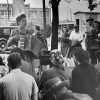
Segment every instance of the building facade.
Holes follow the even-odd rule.
[[[79,11],[74,13],[75,17],[75,24],[79,26],[80,31],[84,31],[82,32],[86,31],[86,29],[88,25],[88,22],[87,24],[86,20],[91,17],[92,18],[96,21],[99,21],[100,23],[100,12],[85,12]]]
[[[41,25],[39,26],[43,27],[43,8],[31,8],[29,4],[25,4],[25,13],[27,18],[28,24],[35,25]],[[14,17],[14,11],[13,4],[8,4],[10,5],[5,4],[1,3],[3,4],[0,4],[0,26],[5,25],[9,25],[14,22],[16,21]],[[46,24],[52,25],[51,24],[51,12],[50,8],[46,8]]]

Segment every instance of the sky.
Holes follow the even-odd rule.
[[[69,20],[74,19],[74,17],[73,13],[80,10],[81,11],[85,11],[83,12],[89,11],[88,6],[88,4],[86,0],[80,0],[80,2],[77,0],[71,0],[71,3],[67,4],[69,3],[65,2],[65,0],[61,0],[60,4],[59,5],[59,18],[60,20],[64,20],[68,19]],[[42,7],[42,0],[25,0],[25,4],[30,4],[31,7],[36,8],[38,7]],[[0,3],[5,3],[8,1],[6,0],[0,0]],[[46,6],[48,7],[49,6],[48,3],[49,0],[45,0],[46,2]],[[11,2],[12,4],[12,0],[8,0],[10,4]],[[100,1],[100,0],[96,0],[99,1]]]

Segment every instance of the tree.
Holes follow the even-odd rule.
[[[97,7],[97,3],[93,3],[93,0],[88,0],[89,6],[88,4],[88,9],[89,7],[90,11],[95,10],[93,9]]]
[[[51,3],[52,9],[52,19],[53,17],[52,22],[52,35],[51,46],[51,50],[56,49],[58,49],[58,33],[59,19],[59,14],[58,7],[61,0],[50,0],[49,2]]]
[[[52,32],[52,26],[48,24],[46,26],[46,31],[45,29],[46,33],[45,31],[46,35],[45,33],[47,39],[48,38],[49,38]]]

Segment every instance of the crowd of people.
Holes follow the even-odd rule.
[[[54,100],[99,100],[100,98],[100,65],[100,50],[97,48],[93,48],[94,43],[96,42],[99,46],[99,38],[100,36],[97,24],[100,25],[97,22],[92,20],[92,25],[90,20],[87,20],[87,22],[90,21],[90,29],[83,33],[79,31],[79,26],[75,25],[72,30],[68,31],[66,27],[63,27],[63,30],[59,37],[59,41],[61,44],[61,50],[57,49],[52,50],[48,52],[48,48],[45,34],[41,33],[41,30],[39,26],[36,26],[36,33],[34,34],[32,33],[26,28],[27,22],[25,14],[22,14],[16,18],[17,23],[19,27],[18,28],[18,29],[13,30],[10,36],[7,44],[10,51],[8,55],[6,63],[4,62],[2,57],[0,57],[0,68],[9,68],[6,70],[0,71],[0,100]],[[73,58],[74,66],[71,72],[69,72],[68,65],[66,61],[69,57],[69,59]],[[39,63],[38,67],[36,68],[36,63]],[[44,57],[43,54],[47,54],[46,56],[47,58]],[[43,55],[42,59],[38,58]],[[45,70],[42,69],[44,66]],[[35,62],[39,60],[39,62]],[[95,59],[96,61],[92,60]]]

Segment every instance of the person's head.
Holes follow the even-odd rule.
[[[86,21],[89,25],[90,27],[93,23],[94,19],[90,17],[90,19],[89,17]]]
[[[40,26],[36,25],[35,28],[36,31],[40,31]]]
[[[62,30],[64,33],[68,31],[66,26],[64,26],[63,25]]]
[[[11,49],[10,52],[10,53],[14,53],[15,52],[19,53],[22,59],[24,60],[25,59],[24,56],[23,50],[17,47],[15,47]]]
[[[79,26],[78,25],[74,25],[73,28],[75,31],[75,32],[79,32]]]
[[[100,51],[99,49],[96,53],[96,56],[99,63],[100,61]]]
[[[25,50],[23,51],[25,58],[25,60],[29,62],[34,61],[32,60],[38,57],[30,50]]]
[[[19,67],[21,64],[21,58],[19,53],[15,52],[13,53],[12,53],[8,56],[7,61],[8,61],[8,65],[10,69],[11,70],[19,68]]]
[[[80,63],[83,64],[81,63],[88,64],[89,64],[90,57],[89,53],[80,47],[76,47],[78,48],[75,48],[74,55],[73,53],[74,60],[76,64],[79,63]]]
[[[16,19],[17,25],[19,25],[21,27],[26,27],[27,21],[26,19],[26,15],[24,14],[19,15]]]
[[[63,63],[64,63],[64,59],[62,54],[60,50],[56,49],[52,50],[50,53],[51,63],[56,67],[63,69],[64,68]]]
[[[99,22],[98,21],[94,21],[93,25],[96,30],[98,30],[99,26]]]

